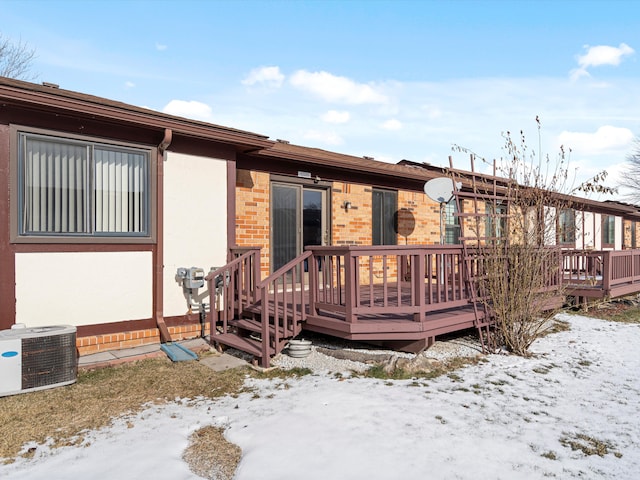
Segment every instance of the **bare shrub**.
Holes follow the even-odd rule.
[[[474,284],[479,301],[495,320],[494,347],[503,347],[516,354],[526,356],[532,343],[554,325],[550,320],[564,300],[561,250],[563,244],[575,246],[575,208],[580,208],[576,193],[606,192],[610,190],[600,185],[606,174],[600,174],[575,188],[567,167],[568,155],[562,147],[556,158],[543,157],[529,149],[523,131],[515,141],[510,132],[505,132],[504,155],[499,161],[492,162],[493,175],[474,174],[465,179],[461,172],[453,169],[454,181],[462,180],[474,194],[460,208],[471,213],[461,218],[464,235],[473,246]],[[471,153],[473,160],[485,161],[467,150],[456,147],[460,151]],[[536,117],[539,132],[540,124]]]

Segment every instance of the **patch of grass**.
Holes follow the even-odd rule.
[[[219,427],[210,426],[206,426],[194,432],[189,439],[189,445],[183,455],[183,459],[188,463],[191,470],[194,474],[207,479],[228,480],[232,479],[241,457],[241,449],[235,445],[227,441],[224,435],[224,429]]]
[[[501,379],[497,379],[499,380],[491,380],[487,382],[491,384],[493,385],[498,386],[510,385],[508,381]]]
[[[615,444],[609,441],[601,440],[583,433],[576,433],[572,434],[566,434],[558,440],[565,447],[571,448],[572,451],[581,451],[585,456],[597,455],[602,457],[612,452],[617,458],[623,457],[621,453],[615,450]]]
[[[599,312],[595,310],[590,311],[589,315],[599,318],[615,322],[636,324],[640,322],[640,307],[631,307],[612,313]]]
[[[557,456],[555,452],[551,451],[547,451],[549,452],[542,453],[541,456],[548,459],[553,460],[557,460]]]
[[[566,321],[560,320],[555,318],[549,319],[550,325],[541,332],[538,338],[542,338],[548,335],[562,332],[571,330],[570,323]]]
[[[294,377],[300,377],[312,374],[314,372],[310,369],[305,367],[296,367],[289,369],[285,370],[276,368],[266,370],[256,371],[252,374],[253,377],[261,379],[282,379]]]
[[[19,455],[24,445],[30,442],[39,445],[47,442],[53,447],[83,444],[84,432],[109,426],[114,418],[141,410],[146,403],[160,404],[173,401],[177,398],[215,398],[227,395],[235,396],[247,391],[242,385],[248,376],[259,378],[284,378],[311,373],[308,369],[285,371],[257,372],[247,367],[216,372],[199,362],[184,362],[172,363],[168,358],[146,360],[79,373],[76,383],[69,386],[0,398],[0,462],[9,463]],[[30,455],[27,450],[22,456]]]
[[[540,366],[532,369],[532,371],[536,373],[545,375],[549,373],[552,367],[550,366]]]
[[[591,317],[615,322],[640,324],[640,306],[636,305],[637,301],[632,302],[628,300],[629,296],[627,299],[621,298],[613,300],[593,306],[585,311],[575,313],[582,314]]]

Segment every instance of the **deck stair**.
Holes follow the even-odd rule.
[[[307,309],[307,298],[304,293],[307,280],[305,273],[305,265],[312,252],[305,252],[264,279],[260,281],[260,250],[255,248],[241,250],[236,248],[236,257],[228,264],[209,273],[206,278],[209,288],[209,292],[213,292],[210,312],[211,332],[211,344],[234,348],[252,355],[264,368],[269,366],[271,357],[279,353],[286,347],[287,343],[301,332]]]

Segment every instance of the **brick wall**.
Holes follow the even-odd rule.
[[[368,186],[335,181],[332,187],[332,219],[331,223],[332,245],[370,245],[372,241],[372,188]],[[351,203],[351,208],[345,210],[344,205],[347,200]]]
[[[148,329],[128,332],[80,337],[76,338],[76,346],[80,356],[106,351],[137,347],[145,345],[160,343],[160,337],[158,328]],[[196,338],[201,335],[201,328],[200,324],[191,324],[193,325],[172,326],[168,327],[172,340],[176,341]],[[208,334],[209,330],[209,324],[205,323],[205,333]]]
[[[634,223],[630,220],[623,220],[623,248],[636,248],[640,247],[640,222],[635,221],[636,239],[636,245],[633,245],[632,238],[632,230],[634,227]]]
[[[262,257],[261,264],[263,279],[269,272],[270,234],[270,177],[268,173],[244,170],[238,170],[236,186],[236,243],[240,246],[257,246],[262,248]],[[332,182],[331,187],[331,245],[372,245],[372,186],[346,182]],[[429,199],[423,192],[398,191],[398,229],[399,233],[397,241],[398,245],[438,244],[440,240],[439,204]],[[348,201],[352,207],[345,210],[344,205]]]
[[[399,191],[398,194],[398,244],[416,245],[433,244],[440,244],[440,208],[439,204],[429,199],[424,193],[420,192]]]
[[[243,170],[238,170],[236,184],[236,242],[238,246],[254,246],[261,247],[261,269],[264,277],[269,273],[270,239],[270,177],[268,173]]]

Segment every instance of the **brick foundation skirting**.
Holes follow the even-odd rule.
[[[92,354],[105,351],[137,347],[152,344],[160,344],[160,338],[159,331],[157,328],[127,332],[81,337],[76,338],[76,346],[80,356]],[[196,338],[201,335],[201,328],[199,324],[169,327],[169,331],[173,340],[184,340]],[[205,333],[208,334],[209,330],[209,325],[205,324]]]

